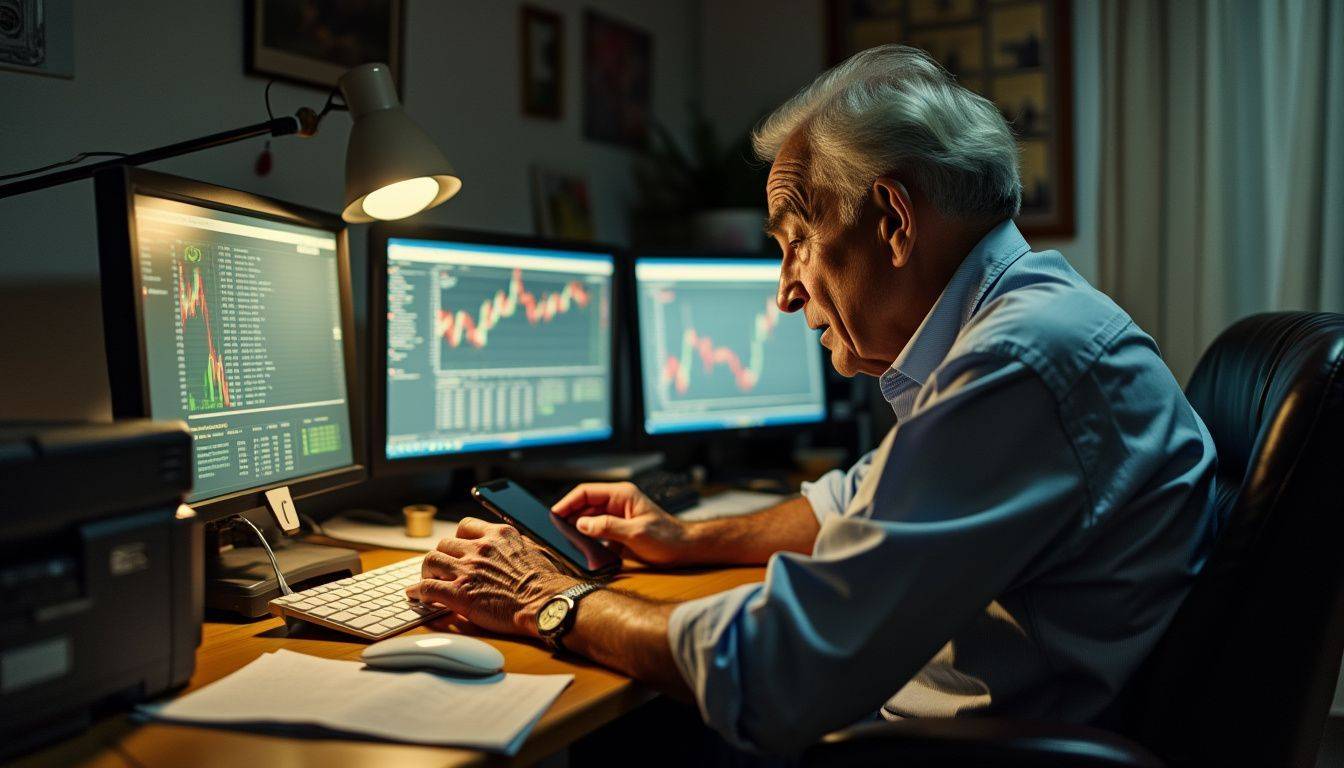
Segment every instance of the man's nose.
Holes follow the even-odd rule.
[[[801,283],[795,280],[782,279],[777,294],[777,305],[782,312],[791,313],[801,310],[806,304],[808,297],[806,292]]]

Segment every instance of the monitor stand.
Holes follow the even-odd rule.
[[[235,521],[225,520],[206,526],[206,607],[250,618],[259,618],[269,615],[268,601],[281,595],[271,562],[264,548],[256,543],[255,533],[248,527]],[[352,549],[313,544],[282,537],[268,512],[265,517],[249,514],[247,518],[258,525],[266,535],[287,584],[295,591],[353,575],[362,571],[358,552]]]

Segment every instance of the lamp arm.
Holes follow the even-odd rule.
[[[24,179],[0,186],[0,199],[56,186],[88,178],[106,168],[140,165],[265,135],[280,136],[295,134],[310,135],[317,130],[317,118],[311,109],[303,108],[296,115],[271,119],[260,123],[208,135],[113,159]]]

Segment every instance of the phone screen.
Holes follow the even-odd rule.
[[[578,531],[570,522],[553,514],[550,509],[520,486],[508,480],[497,480],[475,486],[473,493],[503,514],[507,521],[521,528],[543,542],[552,550],[586,573],[607,571],[619,566],[620,558],[601,542]]]

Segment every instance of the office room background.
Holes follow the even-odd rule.
[[[1070,232],[1032,238],[1033,247],[1058,249],[1084,277],[1112,296],[1156,338],[1176,378],[1184,383],[1207,344],[1237,317],[1275,309],[1344,311],[1344,2],[1303,0],[1081,0],[1069,4],[1073,217]],[[647,35],[649,118],[683,147],[707,124],[725,147],[741,139],[756,121],[831,64],[827,3],[820,0],[538,0],[528,4],[493,0],[406,0],[398,82],[405,108],[442,148],[464,181],[462,194],[420,217],[426,222],[507,233],[538,235],[537,174],[548,171],[586,184],[588,228],[594,240],[623,245],[665,237],[641,218],[643,152],[620,143],[589,138],[585,129],[585,15],[594,12]],[[62,159],[78,151],[130,152],[264,119],[266,75],[247,72],[245,17],[238,2],[77,2],[71,19],[72,75],[50,76],[0,69],[0,174]],[[0,419],[103,419],[111,416],[99,301],[97,239],[92,182],[85,181],[0,201],[0,361]],[[257,139],[156,163],[153,169],[338,212],[348,121],[331,120],[312,138]],[[558,117],[525,114],[521,101],[520,10],[524,5],[560,16],[563,32]],[[367,330],[365,235],[355,227],[350,242],[356,316],[361,339]],[[324,91],[281,80],[269,93],[276,114],[320,103]],[[1340,682],[1333,714],[1344,718],[1344,683]],[[853,406],[866,419],[869,399],[855,395]],[[257,169],[264,146],[270,147],[265,174]]]

